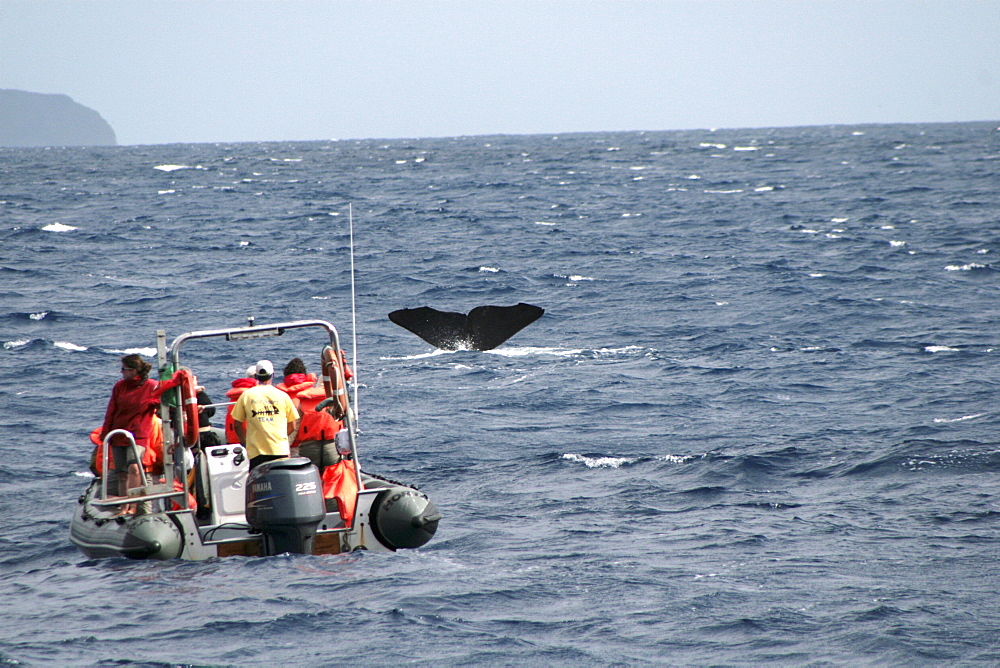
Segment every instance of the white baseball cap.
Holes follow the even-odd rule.
[[[272,363],[268,360],[259,360],[255,366],[255,377],[262,378],[270,377],[273,375],[274,371]]]

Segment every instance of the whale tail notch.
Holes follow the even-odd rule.
[[[545,311],[540,307],[523,303],[512,306],[499,306],[485,305],[474,308],[467,314],[440,311],[429,307],[407,308],[391,312],[388,316],[392,322],[410,331],[435,347],[445,350],[472,349],[481,351],[496,348],[524,328],[539,318]]]

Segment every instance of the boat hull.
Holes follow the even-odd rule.
[[[136,559],[158,559],[165,560],[177,558],[181,555],[184,544],[182,531],[166,512],[125,517],[115,516],[113,511],[100,509],[92,503],[100,487],[100,481],[95,479],[81,497],[71,523],[70,539],[87,556],[92,558],[121,557]]]
[[[229,513],[210,522],[199,522],[193,510],[177,510],[124,517],[116,516],[113,507],[107,511],[95,503],[100,496],[100,479],[94,479],[81,496],[70,525],[70,539],[87,558],[171,559],[200,560],[233,556],[267,556],[274,552],[263,535],[252,530],[242,514]],[[359,491],[354,519],[349,528],[341,519],[335,503],[328,504],[328,511],[308,537],[300,553],[332,555],[359,550],[386,552],[420,547],[428,542],[436,531],[440,515],[428,496],[412,487],[367,474],[361,474],[365,489]]]

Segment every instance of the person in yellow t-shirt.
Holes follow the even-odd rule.
[[[297,427],[299,415],[289,395],[272,385],[273,365],[269,360],[259,360],[256,365],[255,376],[259,384],[244,391],[234,405],[232,411],[233,425],[240,442],[247,450],[250,469],[267,461],[289,457],[290,451],[289,437]]]

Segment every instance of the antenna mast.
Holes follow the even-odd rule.
[[[349,202],[350,249],[351,287],[352,315],[353,361],[354,407],[355,423],[358,419],[358,377],[357,354],[357,329],[356,306],[355,271],[354,250],[354,240],[353,207]]]

